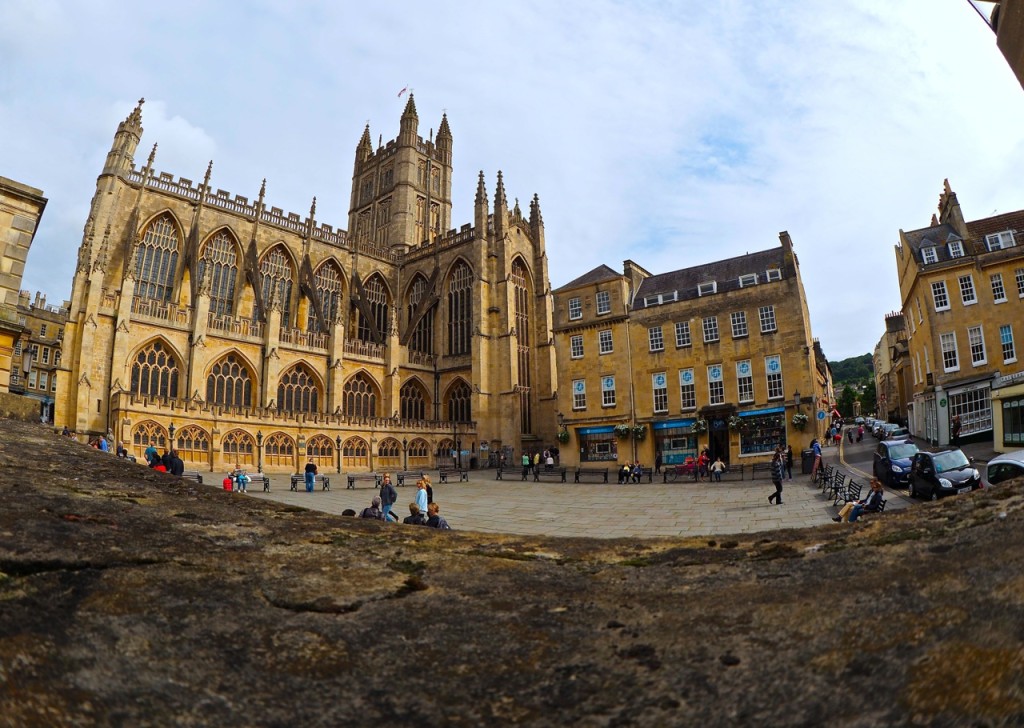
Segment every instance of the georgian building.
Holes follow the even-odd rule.
[[[892,312],[885,317],[886,331],[876,345],[873,355],[873,364],[878,416],[892,422],[907,422],[908,410],[908,400],[909,362],[905,318],[901,312]]]
[[[57,371],[60,365],[63,339],[69,304],[66,300],[61,307],[47,304],[45,296],[38,292],[31,298],[29,291],[20,291],[17,311],[25,322],[25,328],[14,348],[14,360],[21,368],[17,376],[12,369],[10,391],[38,401],[38,414],[41,422],[52,422],[57,388]]]
[[[777,445],[792,445],[797,453],[823,434],[834,401],[830,370],[813,335],[797,258],[788,233],[782,232],[779,247],[667,273],[653,274],[626,260],[622,274],[602,265],[555,291],[555,339],[558,355],[559,420],[565,431],[560,459],[566,464],[640,460],[649,466],[660,453],[665,464],[681,463],[705,446],[731,464],[766,460]]]
[[[525,216],[516,202],[510,209],[500,171],[492,201],[480,172],[472,222],[451,230],[452,133],[443,115],[435,139],[419,137],[417,108],[410,94],[396,139],[372,147],[369,125],[356,146],[348,231],[317,221],[315,197],[306,217],[268,205],[265,180],[255,201],[211,187],[212,161],[201,184],[154,170],[156,144],[141,169],[132,162],[142,135],[142,101],[120,125],[97,183],[78,256],[58,378],[55,423],[89,435],[109,433],[139,456],[148,445],[176,447],[189,468],[224,469],[236,464],[273,471],[296,471],[309,456],[323,469],[404,469],[486,461],[503,450],[510,455],[554,436],[554,355],[544,226],[536,194]]]
[[[938,445],[949,444],[951,418],[961,416],[961,441],[992,441],[996,449],[1024,446],[1024,386],[1024,376],[1018,353],[1024,322],[1024,210],[965,222],[957,197],[946,179],[937,210],[928,227],[901,233],[895,249],[904,317],[908,330],[908,353],[912,385],[911,428],[914,433]]]

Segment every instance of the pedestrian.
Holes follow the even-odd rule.
[[[306,491],[309,493],[313,493],[315,488],[315,480],[318,470],[317,466],[312,458],[310,458],[304,469],[304,478]]]
[[[538,450],[534,452],[533,462],[534,472],[539,474],[540,468],[541,458],[541,454]]]
[[[428,505],[433,502],[433,496],[432,483],[429,475],[423,474],[422,477],[424,483],[424,487],[427,497],[427,503]]]
[[[660,475],[663,462],[662,454],[659,450],[656,454],[655,463],[655,473]]]
[[[397,522],[397,517],[391,513],[393,505],[397,500],[397,492],[391,481],[390,473],[384,473],[382,477],[382,484],[380,490],[380,496],[384,517],[383,521],[387,522],[389,517],[393,517]]]
[[[431,503],[428,508],[428,518],[426,524],[429,527],[436,528],[442,530],[451,530],[450,526],[444,518],[439,513],[439,504],[435,503]]]
[[[711,466],[710,471],[715,482],[721,482],[721,476],[725,469],[725,465],[720,456],[719,456]]]
[[[814,458],[811,476],[812,483],[815,480],[817,472],[821,464],[822,453],[820,444],[816,438],[812,439],[811,446]]]
[[[374,495],[371,502],[371,507],[364,508],[359,517],[378,520],[383,520],[384,516],[380,506],[381,506],[381,501],[380,496]]]
[[[552,472],[554,465],[554,458],[550,451],[547,452],[545,459],[545,470],[548,472]]]
[[[418,506],[420,513],[427,513],[428,499],[425,481],[422,479],[417,480],[416,505]]]
[[[864,427],[865,426],[861,425],[858,427],[857,434],[857,442],[859,443],[862,441],[864,433]]]
[[[154,445],[150,444],[144,451],[144,456],[147,462],[148,466],[152,468],[155,467],[156,462],[159,458],[158,451]]]
[[[794,457],[793,449],[791,445],[787,445],[785,453],[785,462],[787,475],[787,479],[791,481],[792,479],[792,472]]]
[[[182,460],[178,455],[177,450],[171,450],[170,454],[171,456],[171,466],[169,470],[170,473],[179,477],[183,475],[184,471],[184,464]]]
[[[522,463],[522,479],[526,480],[530,470],[531,463],[531,459],[528,453],[524,451],[521,461]]]
[[[768,498],[768,502],[778,505],[782,505],[782,494],[783,488],[782,481],[784,473],[784,467],[781,453],[776,451],[771,462],[771,478],[776,490]]]
[[[954,446],[958,447],[960,443],[960,436],[962,427],[960,415],[956,414],[952,419],[951,432],[952,436],[951,443]]]

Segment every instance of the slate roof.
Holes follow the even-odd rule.
[[[988,252],[985,240],[986,236],[1012,229],[1017,246],[1024,246],[1024,209],[979,220],[967,222],[968,239],[961,239],[951,225],[945,223],[904,233],[904,237],[909,244],[917,261],[923,264],[922,249],[928,247],[935,247],[937,255],[937,263],[955,259],[950,255],[948,244],[951,240],[962,240],[965,256],[978,255]]]
[[[622,274],[615,271],[606,265],[603,264],[555,290],[555,292],[560,292],[564,290],[589,285],[608,280],[612,280],[621,278]]]
[[[653,276],[642,281],[634,298],[638,303],[646,297],[677,291],[679,299],[696,298],[699,284],[713,281],[717,283],[717,292],[721,292],[740,289],[739,276],[749,274],[758,274],[759,284],[766,282],[766,270],[771,269],[779,269],[786,276],[783,246]]]
[[[976,239],[979,245],[984,246],[985,236],[1009,230],[1013,230],[1015,241],[1018,246],[1024,245],[1024,210],[1017,211],[970,222],[967,223],[969,234]]]
[[[974,253],[972,246],[962,239],[953,227],[946,222],[938,225],[903,233],[916,259],[920,264],[924,262],[921,252],[922,248],[935,247],[937,255],[937,262],[947,261],[953,259],[949,252],[948,243],[954,240],[962,240],[965,254],[969,255]]]

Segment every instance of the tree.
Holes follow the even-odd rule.
[[[856,400],[856,394],[851,386],[846,385],[843,390],[838,400],[838,409],[841,415],[845,418],[851,418],[854,414],[854,403]]]
[[[864,389],[860,396],[861,408],[861,412],[864,414],[876,413],[880,416],[885,416],[886,413],[877,413],[877,399],[876,386],[874,380],[868,380],[865,384]]]

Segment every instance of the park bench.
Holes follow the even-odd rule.
[[[850,479],[842,489],[836,493],[833,506],[848,502],[860,500],[862,489],[862,484],[857,481]]]
[[[534,468],[533,477],[534,482],[539,482],[542,478],[546,479],[557,480],[560,482],[566,482],[566,478],[567,468],[563,467],[558,468],[554,468],[551,470],[546,470],[542,468]]]
[[[457,476],[459,482],[468,482],[469,471],[464,469],[458,469],[451,468],[447,469],[439,469],[439,483],[448,483],[450,477]]]
[[[184,479],[192,480],[201,485],[203,482],[202,476],[199,471],[184,471],[180,477]]]
[[[525,481],[530,470],[530,468],[525,469],[521,466],[505,466],[496,469],[496,479],[499,480],[507,479],[502,476],[511,475],[519,476]]]
[[[604,483],[608,483],[608,469],[586,468],[577,468],[574,473],[574,482],[579,483],[582,478],[593,478]]]
[[[754,480],[760,476],[762,477],[771,477],[771,462],[760,462],[751,464],[751,479]]]
[[[382,481],[382,476],[376,473],[367,473],[363,474],[347,474],[347,489],[355,489],[355,482],[373,482],[375,487],[380,488]]]
[[[845,473],[841,472],[836,469],[833,473],[828,493],[828,497],[833,498],[835,503],[840,502],[844,493],[846,492],[846,481],[847,477]]]
[[[257,474],[253,476],[250,476],[252,483],[261,483],[263,487],[263,492],[270,492],[270,479],[268,475],[262,474]]]
[[[290,491],[297,491],[300,484],[304,486],[304,473],[298,473],[290,475]],[[314,490],[317,483],[318,485],[319,483],[324,491],[330,491],[329,477],[321,474],[314,475]],[[265,483],[267,486],[267,490],[269,490],[269,486]]]
[[[415,485],[416,481],[422,478],[424,474],[422,471],[400,471],[395,474],[396,482],[400,487],[405,485],[407,479],[411,481],[411,484]]]

